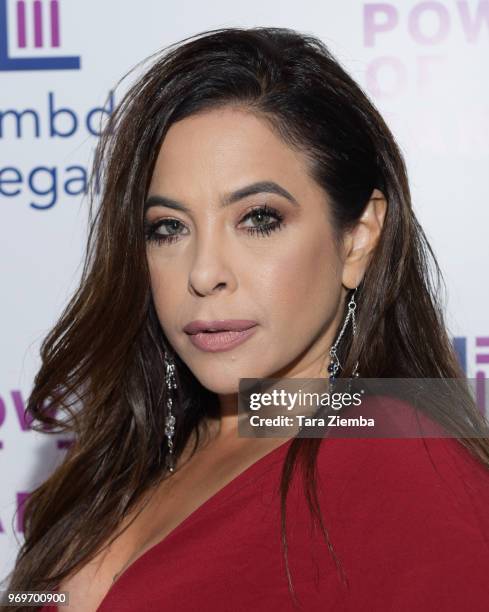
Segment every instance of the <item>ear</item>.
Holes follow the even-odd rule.
[[[387,202],[382,192],[375,188],[360,218],[354,227],[344,235],[344,264],[342,276],[342,283],[347,289],[352,289],[358,286],[362,280],[380,236],[387,208]]]

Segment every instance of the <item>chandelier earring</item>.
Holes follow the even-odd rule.
[[[354,289],[348,304],[348,310],[340,331],[335,341],[331,347],[329,352],[330,358],[330,363],[327,369],[330,375],[329,377],[330,387],[332,387],[339,373],[343,369],[337,354],[339,344],[344,334],[348,324],[351,319],[352,327],[352,333],[354,337],[357,330],[355,312],[357,305],[355,301],[355,297],[358,287]],[[353,369],[352,376],[357,377],[359,376],[358,369],[359,362],[357,361]]]
[[[174,436],[176,419],[172,412],[174,395],[173,392],[177,387],[175,375],[175,365],[169,356],[165,354],[164,363],[165,361],[165,379],[167,399],[166,407],[165,430],[164,432],[167,439],[167,445],[166,468],[170,473],[174,473],[175,469],[174,448]]]

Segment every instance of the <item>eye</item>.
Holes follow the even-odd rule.
[[[145,220],[144,223],[144,231],[146,240],[151,243],[161,244],[163,243],[168,244],[177,241],[180,234],[178,230],[186,226],[176,219],[168,218],[151,223]]]
[[[253,209],[246,214],[241,221],[241,223],[249,220],[258,221],[257,225],[245,228],[246,233],[254,236],[258,235],[262,236],[269,235],[274,231],[282,229],[284,216],[276,209],[267,205],[262,205]],[[184,235],[181,230],[186,226],[177,219],[167,218],[152,223],[144,220],[144,231],[146,242],[157,244],[170,244],[176,242],[182,234]]]
[[[245,215],[241,222],[251,219],[259,221],[259,225],[246,228],[246,232],[251,235],[269,235],[274,231],[281,229],[283,226],[283,215],[277,210],[267,205],[263,205],[253,209]],[[264,219],[275,219],[272,222],[262,223]]]

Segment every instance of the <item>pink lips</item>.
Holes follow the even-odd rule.
[[[230,320],[204,321],[198,320],[187,324],[183,329],[189,335],[189,339],[193,345],[202,350],[210,352],[217,352],[231,349],[245,341],[255,332],[257,325],[256,321],[246,320]]]

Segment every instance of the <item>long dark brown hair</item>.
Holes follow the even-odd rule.
[[[174,409],[178,425],[174,440],[177,458],[194,432],[199,440],[199,423],[216,414],[217,396],[204,388],[172,349],[159,324],[151,294],[143,226],[144,204],[159,148],[171,125],[198,112],[233,104],[265,119],[285,143],[307,155],[310,174],[328,196],[336,237],[355,224],[376,187],[385,195],[388,207],[380,239],[357,295],[357,334],[345,333],[342,349],[343,376],[349,375],[358,359],[362,376],[376,378],[464,378],[443,321],[443,281],[436,259],[413,212],[404,160],[391,132],[368,97],[317,38],[287,28],[226,28],[204,32],[163,49],[124,97],[107,124],[96,151],[92,180],[87,251],[80,285],[41,347],[42,362],[26,407],[40,425],[72,433],[74,441],[61,466],[30,496],[25,508],[25,538],[8,588],[18,590],[51,590],[76,569],[87,563],[120,527],[121,522],[149,488],[166,477],[165,464],[164,408],[167,395],[163,377],[165,352],[176,362],[179,397]],[[306,497],[313,519],[319,524],[333,557],[335,553],[322,520],[316,489],[316,460],[321,438],[295,439],[288,449],[281,480],[282,541],[287,559],[286,500],[290,482],[298,464],[303,471]],[[460,436],[460,441],[485,464],[489,466],[489,440]],[[475,405],[468,403],[460,408],[477,425],[482,418]],[[98,198],[94,186],[95,175],[103,188]]]

